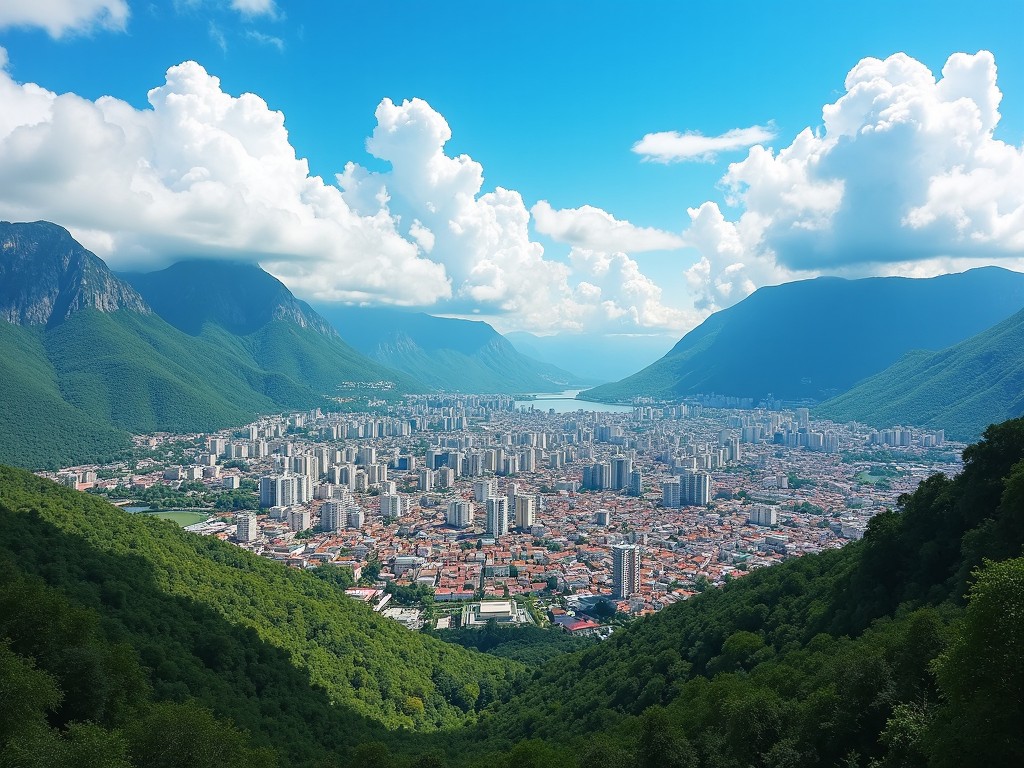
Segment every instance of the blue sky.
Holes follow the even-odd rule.
[[[11,82],[93,100],[110,95],[146,115],[148,91],[164,84],[169,67],[195,60],[231,99],[252,92],[283,114],[288,144],[330,188],[346,183],[342,214],[311,213],[344,218],[344,247],[324,246],[332,232],[245,234],[246,222],[266,220],[265,212],[234,213],[219,235],[213,221],[225,197],[209,199],[204,216],[183,204],[179,219],[165,218],[116,199],[100,212],[72,200],[83,173],[54,180],[55,192],[27,201],[48,176],[38,157],[10,138],[0,146],[0,188],[9,179],[0,217],[37,214],[63,223],[115,266],[161,265],[181,254],[257,259],[306,298],[399,304],[488,319],[504,330],[678,334],[760,285],[819,274],[931,274],[989,262],[1018,267],[1024,226],[1024,191],[1012,181],[992,199],[977,199],[992,174],[1013,175],[1024,141],[1024,2],[988,3],[973,11],[963,3],[623,3],[335,2],[67,0],[50,4],[14,0],[0,5],[0,37]],[[730,163],[747,159],[748,145],[667,163],[632,151],[646,134],[697,132],[710,138],[741,129],[759,129],[758,143],[778,156],[806,127],[828,140],[821,110],[846,95],[846,75],[865,59],[904,53],[914,64],[862,70],[862,83],[914,126],[956,122],[946,95],[932,93],[920,70],[940,75],[951,54],[990,51],[1002,96],[997,123],[985,119],[986,59],[959,62],[960,90],[978,106],[981,124],[916,140],[892,130],[889,141],[853,141],[862,125],[849,127],[853,98],[844,103],[848,138],[809,149],[814,161],[764,163],[754,157],[725,181]],[[203,169],[206,155],[176,157],[183,134],[147,126],[153,136],[114,153],[139,152],[134,163],[158,168],[169,141],[177,162],[158,174],[175,194],[186,181],[165,182],[182,163]],[[412,158],[404,149],[436,133],[438,119],[450,127],[451,139]],[[366,139],[382,128],[377,109],[386,98],[395,106],[376,157],[366,151]],[[266,206],[269,173],[232,204]],[[964,142],[977,144],[970,157],[954,154],[934,167],[922,161]],[[197,88],[217,98],[191,71],[170,91]],[[479,166],[484,182],[474,187],[473,170],[452,160],[463,153]],[[146,186],[128,170],[107,183]],[[499,186],[522,199],[483,200]],[[480,202],[467,208],[438,198],[447,194]],[[872,208],[873,190],[882,187],[886,210]],[[351,162],[359,166],[345,183],[334,178]],[[892,157],[919,157],[903,169]],[[101,123],[119,125],[120,116],[107,113]],[[426,184],[439,167],[445,183]],[[249,123],[237,130],[256,141]],[[402,107],[414,97],[430,105]],[[110,208],[124,204],[123,222]]]

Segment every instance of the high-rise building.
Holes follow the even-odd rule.
[[[380,500],[380,513],[382,517],[399,518],[402,514],[403,510],[402,497],[397,494],[381,494],[379,498]]]
[[[640,497],[643,491],[643,479],[641,469],[635,469],[630,472],[629,487],[629,496]]]
[[[474,515],[474,506],[472,502],[460,500],[454,500],[448,503],[446,518],[446,523],[451,526],[461,528],[472,526]]]
[[[696,472],[684,471],[681,478],[680,504],[684,506],[704,506],[711,502],[713,483],[711,476],[705,472]]]
[[[339,501],[325,501],[320,508],[320,529],[324,531],[335,532],[341,530],[344,511],[344,505]]]
[[[295,509],[288,512],[288,524],[290,529],[295,532],[299,532],[307,530],[311,527],[311,513],[305,509]]]
[[[613,564],[612,575],[612,594],[615,599],[626,599],[640,590],[640,554],[639,547],[635,545],[618,544],[612,547]]]
[[[435,479],[435,472],[427,468],[419,470],[419,478],[418,487],[420,491],[429,492],[433,490]]]
[[[260,507],[267,508],[278,506],[288,506],[305,503],[312,499],[312,483],[309,477],[302,475],[283,474],[260,477]]]
[[[507,499],[504,497],[491,497],[486,500],[486,534],[496,538],[507,534],[509,528]]]
[[[365,515],[363,509],[357,505],[351,505],[346,512],[346,524],[348,529],[359,529],[363,527],[365,520]]]
[[[491,478],[479,480],[473,482],[474,500],[479,503],[484,503],[488,497],[497,496],[497,480]]]
[[[582,473],[582,488],[589,490],[603,490],[611,488],[612,476],[612,470],[611,463],[596,463],[590,466],[584,466]]]
[[[750,507],[748,515],[748,522],[755,525],[766,526],[772,526],[776,525],[778,521],[777,514],[778,509],[776,505],[755,504]]]
[[[520,531],[529,531],[535,524],[536,511],[535,498],[532,496],[517,495],[515,498],[515,527]]]
[[[235,515],[236,531],[236,540],[240,542],[252,542],[258,537],[258,529],[256,523],[256,515],[251,512],[241,512]]]
[[[628,488],[629,484],[629,477],[632,470],[632,458],[620,455],[613,458],[611,462],[611,488],[614,490],[620,490]]]
[[[454,484],[456,477],[455,471],[449,466],[443,466],[436,471],[437,488],[451,488]]]
[[[681,482],[677,479],[673,479],[666,482],[662,483],[662,495],[663,493],[662,503],[664,507],[675,509],[681,507]]]

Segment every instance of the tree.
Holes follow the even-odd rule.
[[[697,761],[692,747],[682,732],[671,724],[664,710],[660,707],[649,707],[640,718],[637,748],[637,768],[695,768]]]
[[[976,581],[971,588],[965,620],[958,626],[948,650],[937,658],[934,666],[940,689],[946,699],[932,726],[931,761],[938,766],[979,766],[1024,764],[1024,649],[1024,557],[987,565],[976,574]]]

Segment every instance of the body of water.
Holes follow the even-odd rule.
[[[581,410],[599,412],[615,412],[630,413],[634,408],[630,405],[616,405],[575,399],[577,394],[583,390],[567,390],[560,393],[536,393],[533,400],[514,401],[516,408],[524,407],[528,408],[532,407],[545,412],[553,409],[557,413],[569,413]]]

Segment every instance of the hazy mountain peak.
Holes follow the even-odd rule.
[[[160,316],[176,327],[192,335],[199,335],[205,323],[214,323],[235,334],[247,335],[275,320],[283,320],[330,337],[337,337],[337,331],[305,302],[296,298],[284,284],[258,266],[246,263],[204,260],[186,260],[156,272],[125,274],[125,278],[135,286]]]

